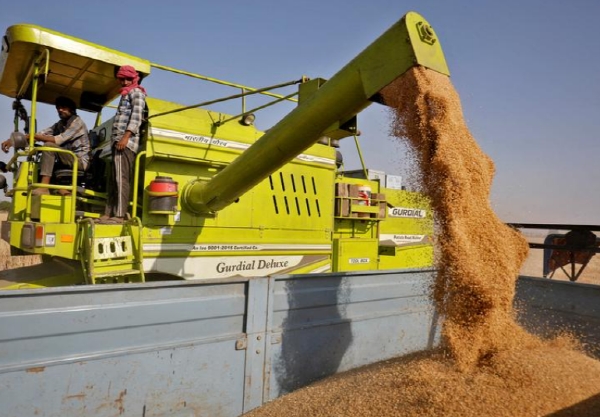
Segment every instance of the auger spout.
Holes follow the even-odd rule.
[[[298,106],[228,166],[208,181],[198,181],[187,184],[182,191],[183,203],[191,211],[199,214],[218,211],[226,207],[242,195],[316,142],[330,126],[336,122],[342,123],[350,119],[365,108],[373,101],[378,101],[378,93],[413,66],[423,66],[449,76],[449,71],[437,36],[427,21],[416,12],[409,12],[330,79],[306,100],[300,102]]]

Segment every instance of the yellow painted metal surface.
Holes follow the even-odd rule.
[[[414,65],[423,65],[447,75],[448,71],[438,39],[428,23],[416,13],[409,13],[329,80],[301,81],[298,107],[266,133],[240,123],[240,117],[148,97],[149,118],[142,141],[143,150],[136,161],[133,218],[122,225],[93,225],[91,218],[99,217],[106,202],[106,189],[85,190],[74,196],[28,197],[37,180],[37,164],[23,151],[9,165],[15,176],[13,187],[13,209],[9,216],[10,244],[32,253],[50,255],[71,261],[75,271],[70,281],[61,273],[46,282],[81,283],[84,275],[87,282],[124,282],[139,269],[139,280],[144,281],[144,272],[151,277],[184,279],[336,271],[353,271],[428,266],[432,263],[432,226],[430,209],[418,195],[400,191],[380,189],[379,181],[338,177],[335,148],[315,142],[324,134],[337,139],[356,133],[356,114],[378,98],[379,91]],[[37,90],[39,102],[53,103],[57,95],[66,95],[93,112],[116,96],[119,86],[113,74],[120,65],[129,64],[148,76],[153,65],[149,61],[32,25],[10,26],[0,60],[0,93],[13,98],[22,90],[27,100]],[[368,186],[374,195],[369,201],[355,197],[350,198],[348,214],[341,215],[335,210],[339,201],[335,193],[340,181],[352,186]],[[93,128],[101,142],[94,151],[108,173],[111,164],[109,136],[112,119]],[[150,189],[158,177],[167,177],[178,188],[166,206],[150,207],[165,195]],[[31,59],[46,56],[50,71],[43,84],[29,79]],[[115,257],[97,251],[100,246],[125,245],[111,252]],[[409,210],[402,213],[384,210],[386,202],[390,207]]]
[[[70,206],[70,199],[57,195],[41,195],[39,196],[32,196],[32,202],[31,213],[32,219],[35,219],[45,223],[62,223],[68,221],[68,217]]]
[[[367,239],[343,238],[334,240],[333,265],[333,270],[341,272],[346,271],[361,271],[374,270],[378,269],[378,258],[377,239]]]
[[[150,74],[150,62],[143,59],[35,25],[21,24],[7,28],[0,56],[0,94],[13,98],[24,88],[21,99],[31,99],[31,89],[27,82],[31,82],[30,75],[30,63],[47,49],[50,54],[50,64],[49,73],[38,93],[38,101],[53,104],[58,96],[67,96],[75,101],[79,107],[85,109],[89,107],[82,95],[101,100],[100,105],[106,104],[117,96],[120,86],[115,77],[115,69],[123,65],[132,65],[144,76]]]
[[[411,68],[418,65],[429,66],[439,71],[447,73],[447,68],[440,45],[428,23],[419,15],[411,12],[390,28],[317,90],[272,128],[250,149],[208,182],[197,182],[184,190],[183,197],[192,211],[203,213],[219,210],[229,205],[258,182],[313,144],[336,122],[346,122],[368,106],[381,90]],[[412,24],[418,24],[430,31],[432,35],[418,38],[409,34],[417,30]]]
[[[428,267],[433,264],[433,237],[434,233],[433,214],[427,199],[417,192],[399,190],[383,189],[389,205],[386,221],[380,224],[379,242],[380,248],[379,269],[415,268]]]

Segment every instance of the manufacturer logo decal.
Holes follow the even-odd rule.
[[[272,269],[281,269],[289,267],[289,260],[279,260],[271,258],[272,259],[256,259],[249,261],[242,260],[233,264],[229,264],[226,262],[221,262],[216,265],[216,272],[221,273],[239,271],[256,271]]]
[[[414,208],[394,207],[388,209],[388,216],[398,218],[426,218],[426,210],[422,209]]]

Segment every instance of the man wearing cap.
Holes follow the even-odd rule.
[[[127,214],[129,203],[131,199],[131,182],[135,162],[135,158],[140,146],[140,128],[143,120],[146,92],[144,88],[139,85],[139,76],[135,68],[129,65],[123,65],[118,71],[116,76],[121,85],[120,93],[121,97],[113,123],[111,136],[113,165],[112,175],[110,176],[108,202],[103,216],[99,219],[99,223],[112,224],[122,224]]]
[[[90,157],[90,144],[87,127],[81,117],[76,114],[76,105],[74,101],[66,97],[58,97],[55,103],[60,120],[53,125],[34,134],[35,141],[43,142],[43,147],[49,147],[65,149],[74,153],[78,161],[78,170],[85,171],[89,165]],[[72,156],[66,153],[47,151],[42,151],[40,162],[40,183],[49,184],[52,176],[57,158],[65,167],[73,167],[74,160]],[[1,144],[2,149],[6,154],[11,146],[15,146],[15,139],[24,139],[19,142],[26,142],[26,138],[21,137],[17,138],[13,136]],[[32,191],[33,195],[49,194],[49,188],[38,188]],[[65,190],[58,190],[62,195],[69,193]]]

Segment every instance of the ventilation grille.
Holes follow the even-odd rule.
[[[314,177],[303,175],[285,174],[281,172],[269,176],[270,187],[273,192],[272,200],[275,214],[304,216],[313,217],[311,216],[321,217],[321,212],[317,196],[318,193],[317,184]]]

